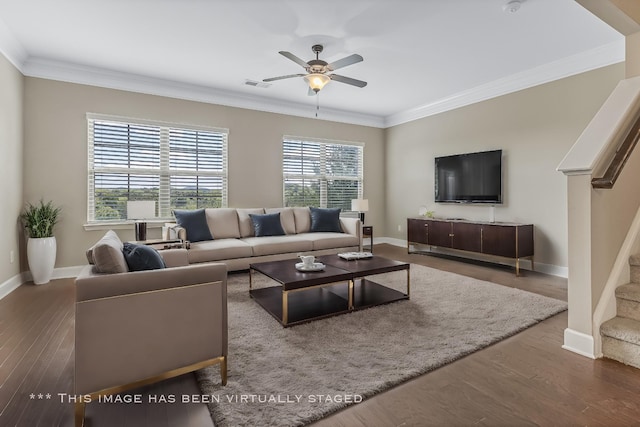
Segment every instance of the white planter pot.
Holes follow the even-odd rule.
[[[47,237],[45,238],[29,238],[27,244],[27,255],[29,268],[34,282],[36,285],[48,283],[50,280],[53,272],[56,256],[56,241],[55,237]]]

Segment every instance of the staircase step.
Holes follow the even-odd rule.
[[[640,283],[640,254],[635,254],[629,257],[630,273],[630,279],[632,283]]]
[[[602,349],[605,357],[616,360],[625,364],[640,368],[640,321],[636,320],[619,317],[615,317],[601,325],[600,332],[603,338],[602,343]]]
[[[630,265],[630,281],[633,283],[640,283],[640,266],[636,265]]]
[[[636,302],[640,302],[640,284],[636,283],[630,283],[618,287],[615,292],[616,298],[634,301]]]
[[[617,316],[636,320],[640,321],[640,284],[630,283],[619,287],[615,291],[616,298]]]

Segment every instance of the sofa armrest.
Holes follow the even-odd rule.
[[[360,250],[362,250],[362,226],[361,222],[359,218],[340,217],[340,221],[343,232],[356,236],[358,238],[359,246]]]
[[[89,266],[76,279],[76,302],[89,300],[172,288],[216,281],[226,281],[227,269],[225,264],[217,263],[207,263],[180,267],[113,274],[96,274]]]
[[[340,217],[340,223],[342,228],[344,232],[361,238],[361,231],[362,227],[360,219],[358,218]]]
[[[173,228],[177,233],[177,237],[182,240],[185,241],[187,240],[187,231],[185,228],[178,226],[177,226]]]
[[[169,268],[174,267],[189,266],[188,254],[187,250],[181,248],[179,249],[169,249],[158,251],[165,263],[165,266]]]

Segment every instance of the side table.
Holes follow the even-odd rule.
[[[362,235],[364,240],[364,237],[369,237],[370,239],[369,248],[369,252],[373,253],[373,226],[363,226],[362,229]]]

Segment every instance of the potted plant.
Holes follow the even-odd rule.
[[[61,209],[60,207],[55,207],[51,201],[44,203],[41,199],[39,205],[34,205],[29,202],[21,215],[23,223],[28,235],[27,250],[27,256],[29,268],[31,272],[34,283],[38,285],[48,283],[52,275],[56,257],[56,240],[53,234],[53,229],[58,220]]]

